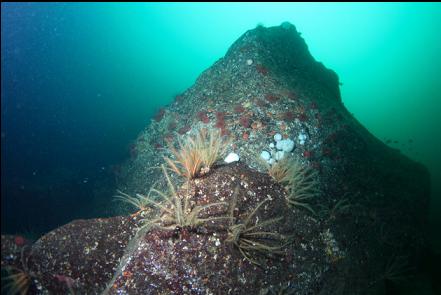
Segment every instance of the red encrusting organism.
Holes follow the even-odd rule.
[[[199,111],[197,114],[198,117],[200,121],[206,124],[209,123],[210,120],[207,113],[203,111]]]
[[[239,122],[242,127],[246,128],[250,128],[251,125],[250,118],[248,115],[244,115],[240,117]]]
[[[216,112],[216,117],[217,121],[216,122],[215,127],[222,129],[224,129],[226,125],[225,122],[225,113],[223,112]]]
[[[308,150],[307,150],[303,152],[303,156],[306,158],[311,158],[313,154],[313,152]]]
[[[219,121],[224,121],[225,119],[225,112],[216,112],[216,119]]]
[[[15,245],[19,246],[23,246],[26,242],[26,239],[22,236],[19,235],[14,237],[14,241]]]

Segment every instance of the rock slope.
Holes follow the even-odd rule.
[[[32,244],[22,243],[18,246],[15,238],[2,236],[2,265],[24,274],[31,282],[30,291],[35,293],[116,294],[380,294],[409,276],[409,269],[416,264],[425,246],[425,231],[429,193],[429,176],[426,169],[387,146],[371,134],[346,110],[341,100],[337,75],[312,58],[304,41],[293,25],[285,23],[278,27],[258,27],[247,32],[232,45],[225,56],[200,75],[194,86],[175,98],[174,102],[160,110],[131,146],[131,159],[116,170],[120,189],[130,194],[147,193],[153,184],[166,190],[164,176],[158,168],[164,161],[162,156],[171,157],[169,146],[177,146],[178,140],[203,129],[218,129],[224,137],[232,139],[227,151],[239,154],[241,161],[226,165],[220,162],[204,176],[185,182],[171,174],[178,195],[189,196],[194,206],[223,203],[203,212],[199,218],[226,217],[187,227],[176,226],[171,230],[157,227],[147,228],[143,219],[155,218],[153,212],[113,218],[75,221],[51,232]],[[315,173],[320,194],[307,202],[311,210],[301,206],[287,207],[287,189],[269,176],[259,156],[264,150],[273,161],[289,156]],[[251,248],[246,248],[244,239],[232,236],[232,230],[241,224],[251,232]],[[278,149],[275,139],[280,140],[293,140],[294,148],[286,150]],[[265,227],[253,226],[269,220]]]

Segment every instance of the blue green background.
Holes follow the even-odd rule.
[[[441,5],[437,3],[134,3],[75,3],[1,3],[1,86],[2,208],[2,232],[14,232],[26,227],[38,227],[45,231],[79,217],[84,217],[92,203],[89,199],[91,192],[107,182],[101,180],[110,177],[110,167],[127,159],[129,143],[149,122],[154,113],[195,82],[199,74],[224,55],[231,44],[246,31],[259,25],[274,26],[286,21],[293,23],[301,33],[314,57],[338,73],[342,83],[341,90],[344,104],[354,116],[376,136],[410,157],[425,164],[432,174],[432,194],[431,219],[434,245],[439,245],[437,231],[440,223],[441,167],[441,57]]]

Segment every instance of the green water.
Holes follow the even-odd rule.
[[[26,138],[43,138],[38,144],[46,148],[59,147],[65,151],[76,152],[73,164],[62,162],[74,156],[49,151],[52,162],[43,157],[39,164],[29,165],[40,156],[32,154],[38,149],[31,147],[33,140],[10,141],[11,153],[22,151],[17,156],[7,154],[7,158],[25,162],[21,167],[16,167],[18,178],[32,175],[38,165],[46,168],[58,165],[64,167],[79,163],[91,163],[99,167],[123,161],[121,151],[149,121],[156,111],[194,83],[199,74],[224,55],[231,44],[246,31],[259,25],[274,26],[288,20],[301,32],[313,56],[338,74],[343,84],[341,90],[343,102],[359,121],[380,139],[427,166],[432,174],[432,200],[431,215],[434,245],[441,250],[436,230],[441,224],[441,131],[441,57],[441,3],[241,3],[170,3],[18,4],[2,4],[2,94],[2,119],[5,114],[16,120],[22,116],[36,127]],[[30,131],[26,122],[23,126],[6,118],[2,123],[2,139]],[[42,130],[47,133],[51,142],[37,134]],[[29,92],[22,99],[23,89]],[[90,155],[85,161],[81,156]]]

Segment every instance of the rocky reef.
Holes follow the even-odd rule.
[[[175,98],[174,102],[159,111],[131,147],[131,158],[118,169],[118,185],[126,199],[138,208],[129,215],[103,219],[77,220],[48,233],[32,244],[20,237],[2,236],[1,264],[10,287],[34,294],[182,294],[382,294],[396,288],[414,272],[426,245],[425,231],[429,196],[429,175],[424,167],[385,145],[366,130],[346,109],[341,101],[338,75],[312,58],[305,42],[292,24],[285,23],[280,26],[268,28],[260,26],[247,32],[232,45],[225,56],[201,74],[193,86]],[[234,152],[241,160],[226,164],[219,158],[208,165],[195,166],[193,173],[179,173],[184,166],[195,161],[190,151],[184,155],[185,165],[178,160],[179,153],[201,130],[218,131],[225,144],[219,155]],[[190,147],[200,150],[202,145],[193,142]],[[152,186],[157,193],[151,198]]]

